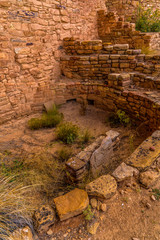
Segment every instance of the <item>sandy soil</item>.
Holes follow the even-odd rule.
[[[160,240],[160,201],[154,201],[150,198],[152,194],[151,190],[147,190],[143,189],[138,185],[135,186],[127,187],[126,185],[119,189],[118,193],[110,200],[106,201],[107,207],[107,211],[104,213],[100,212],[96,213],[97,219],[100,224],[96,234],[92,235],[88,234],[86,230],[86,223],[84,223],[81,217],[74,218],[64,222],[61,225],[61,227],[57,226],[52,229],[55,233],[57,228],[59,232],[58,234],[53,234],[52,238],[45,237],[46,240],[52,239],[53,240],[58,240],[62,239],[67,240],[81,239],[86,240],[131,240],[135,238],[135,240]],[[160,187],[159,183],[156,187]],[[77,225],[81,223],[80,227]]]

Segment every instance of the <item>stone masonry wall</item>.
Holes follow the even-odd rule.
[[[100,10],[99,12],[98,10],[98,32],[100,39],[107,41],[105,42],[110,42],[114,44],[118,43],[120,44],[124,44],[128,43],[131,49],[132,48],[141,48],[141,50],[144,46],[146,48],[159,49],[160,47],[160,33],[144,33],[135,30],[135,25],[134,23],[126,22],[123,16],[119,16],[114,12],[110,12],[106,13],[104,10]]]
[[[153,81],[155,76],[159,78],[160,72],[159,74],[160,64],[159,66],[160,57],[159,55],[155,56],[146,56],[142,54],[140,49],[129,49],[129,44],[122,44],[110,45],[100,40],[98,41],[77,41],[72,38],[65,38],[64,41],[64,47],[69,55],[61,56],[61,66],[62,72],[66,77],[71,78],[99,80],[107,80],[108,74],[112,73],[127,72],[129,73],[136,72],[142,73],[140,77],[142,77],[143,81],[145,77],[142,76],[142,74],[150,74],[150,79],[147,75],[149,82],[150,80],[155,83],[155,88],[160,89],[160,81]],[[68,56],[71,54],[73,54],[72,56]],[[148,85],[148,89],[149,87],[152,85]]]
[[[54,86],[60,75],[59,59],[62,51],[62,40],[64,37],[77,36],[81,39],[95,39],[98,37],[97,28],[97,10],[105,8],[103,0],[94,0],[94,2],[89,0],[63,0],[59,1],[53,0],[1,0],[0,3],[0,123],[15,117],[30,113],[41,109],[44,102],[52,98],[54,94],[53,86]]]
[[[125,20],[130,21],[135,21],[135,18],[137,13],[137,9],[139,5],[140,5],[146,9],[149,7],[153,7],[154,11],[156,9],[160,9],[160,1],[158,0],[106,0],[106,6],[108,11],[116,11],[120,17],[121,16],[123,15],[125,16]]]
[[[146,122],[153,129],[157,129],[160,124],[160,70],[159,72],[160,67],[159,63],[160,59],[160,55],[150,56],[146,56],[145,54],[141,54],[141,50],[129,49],[129,44],[121,44],[111,45],[100,40],[98,41],[78,41],[71,38],[66,38],[64,41],[64,46],[68,55],[61,56],[61,64],[62,74],[66,77],[60,85],[64,87],[62,94],[64,99],[58,99],[64,102],[70,99],[75,99],[79,102],[86,102],[92,100],[95,106],[112,111],[116,111],[118,109],[122,109],[133,118],[138,119],[141,123]]]

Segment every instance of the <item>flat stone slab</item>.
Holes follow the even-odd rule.
[[[78,215],[82,213],[88,206],[89,204],[89,200],[87,192],[83,190],[77,188],[72,191],[62,196],[55,198],[54,201],[58,215],[61,221],[65,220]]]
[[[133,175],[138,175],[139,173],[139,171],[135,168],[131,167],[127,165],[124,162],[120,164],[112,174],[113,177],[119,182],[123,181],[128,178],[131,177],[135,176]]]
[[[72,157],[74,158],[70,158],[66,163],[66,166],[74,170],[75,171],[77,171],[85,166],[87,164],[83,161],[82,161],[77,157]]]
[[[100,198],[107,199],[111,198],[115,193],[117,189],[117,183],[115,179],[112,176],[108,175],[103,175],[87,185],[86,188],[87,193],[92,196]]]
[[[127,162],[127,164],[139,169],[139,170],[143,170],[151,166],[151,165],[160,155],[160,131],[158,130],[157,130],[137,148],[128,159]]]
[[[150,170],[145,172],[144,172],[140,174],[140,181],[142,184],[143,185],[147,188],[149,188],[153,186],[154,186],[160,177],[160,173],[159,172],[155,172]]]

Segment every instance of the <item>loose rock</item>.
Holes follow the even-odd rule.
[[[102,203],[100,207],[101,211],[106,212],[107,208],[107,205],[103,203],[103,205]]]
[[[34,217],[34,224],[36,229],[40,234],[44,232],[47,232],[50,226],[55,223],[56,217],[55,212],[51,207],[47,205],[44,205],[41,207],[35,212]]]
[[[156,201],[156,199],[154,195],[152,195],[151,198],[151,200]]]
[[[102,176],[90,183],[86,186],[86,191],[87,191],[89,195],[105,199],[108,199],[112,197],[115,193],[117,189],[117,185],[116,181],[112,176],[108,175],[104,175]]]
[[[160,174],[157,172],[155,172],[150,170],[145,172],[144,172],[140,174],[140,182],[147,188],[149,188],[153,186],[159,178],[160,176]]]
[[[12,239],[17,240],[34,240],[33,235],[31,230],[28,226],[21,229],[17,229],[19,230],[14,231],[9,239],[10,240],[14,240]]]
[[[58,214],[59,217],[61,221],[65,220],[78,215],[80,214],[88,207],[89,203],[89,199],[87,194],[84,190],[78,189],[77,188],[72,191],[62,196],[58,197],[54,199],[54,203],[55,203]]]
[[[97,208],[98,203],[96,199],[94,198],[90,200],[91,207],[93,208]]]
[[[88,233],[93,234],[91,235],[95,235],[99,226],[99,223],[97,222],[93,222],[95,223],[90,223],[92,224],[88,223],[87,225],[87,229]]]
[[[135,168],[131,167],[127,165],[123,162],[124,163],[120,163],[122,164],[118,166],[116,170],[112,173],[112,176],[115,177],[118,182],[120,182],[130,177],[134,177],[132,176],[140,174],[139,173],[139,171]]]

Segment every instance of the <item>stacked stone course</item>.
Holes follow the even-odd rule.
[[[117,109],[122,109],[128,113],[133,117],[145,122],[145,121],[149,122],[150,127],[156,129],[160,124],[160,78],[159,61],[160,57],[159,55],[153,56],[147,56],[141,54],[141,50],[135,49],[129,49],[129,45],[125,44],[119,44],[113,45],[107,44],[102,41],[77,41],[72,38],[66,38],[64,41],[65,48],[68,55],[64,55],[61,59],[61,67],[63,75],[71,79],[78,79],[78,81],[68,84],[67,89],[71,91],[68,95],[72,99],[76,99],[81,102],[85,100],[93,100],[95,105],[95,106],[114,111]],[[68,81],[66,80],[66,86]]]
[[[110,42],[114,44],[118,43],[120,44],[124,44],[128,43],[131,49],[132,48],[145,48],[158,49],[160,46],[160,33],[143,33],[135,30],[135,25],[134,23],[126,22],[123,16],[119,17],[116,12],[107,12],[107,14],[104,10],[100,10],[99,12],[98,10],[98,32],[100,39]]]

